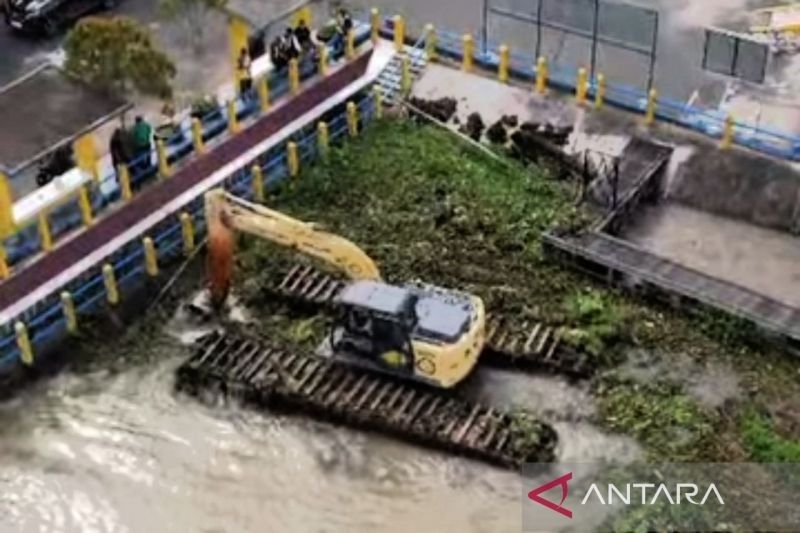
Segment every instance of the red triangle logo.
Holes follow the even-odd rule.
[[[568,518],[572,518],[573,513],[562,505],[568,496],[569,488],[568,483],[572,478],[572,473],[570,472],[536,488],[528,493],[528,498],[535,502]],[[562,494],[561,501],[557,504],[540,496],[540,495],[558,486],[562,487]]]

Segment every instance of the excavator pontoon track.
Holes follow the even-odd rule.
[[[516,415],[478,403],[469,402],[450,392],[368,371],[316,355],[302,355],[271,347],[255,339],[215,332],[198,341],[196,352],[177,370],[177,388],[193,394],[209,389],[239,398],[246,403],[266,408],[308,413],[325,421],[339,421],[351,426],[384,432],[405,440],[468,456],[502,466],[516,467],[526,462],[548,462],[553,460],[557,437],[555,431],[548,425],[526,417],[524,423],[515,423]]]
[[[542,323],[517,327],[509,325],[508,321],[490,314],[486,326],[486,342],[480,360],[494,366],[509,367],[522,370],[543,370],[566,375],[575,378],[585,378],[591,376],[596,369],[593,359],[588,355],[562,343],[555,328]],[[265,289],[271,294],[311,308],[320,308],[332,311],[336,306],[336,297],[346,285],[347,281],[333,276],[308,265],[295,264],[281,280]]]

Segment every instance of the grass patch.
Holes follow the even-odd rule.
[[[800,441],[784,437],[778,434],[770,420],[754,408],[750,408],[741,414],[739,422],[744,443],[747,450],[753,460],[765,463],[800,463]]]

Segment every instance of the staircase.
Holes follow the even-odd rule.
[[[405,54],[410,58],[410,67],[412,83],[421,76],[427,64],[426,54],[424,48],[416,46],[414,47],[406,46],[403,52],[395,54],[391,61],[378,78],[377,83],[381,89],[383,98],[383,104],[388,107],[394,106],[400,100],[402,100],[402,59]]]

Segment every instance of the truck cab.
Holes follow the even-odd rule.
[[[114,7],[116,0],[1,0],[6,3],[5,8],[5,21],[14,30],[25,33],[52,36],[61,28],[75,21],[81,17],[97,11]]]

